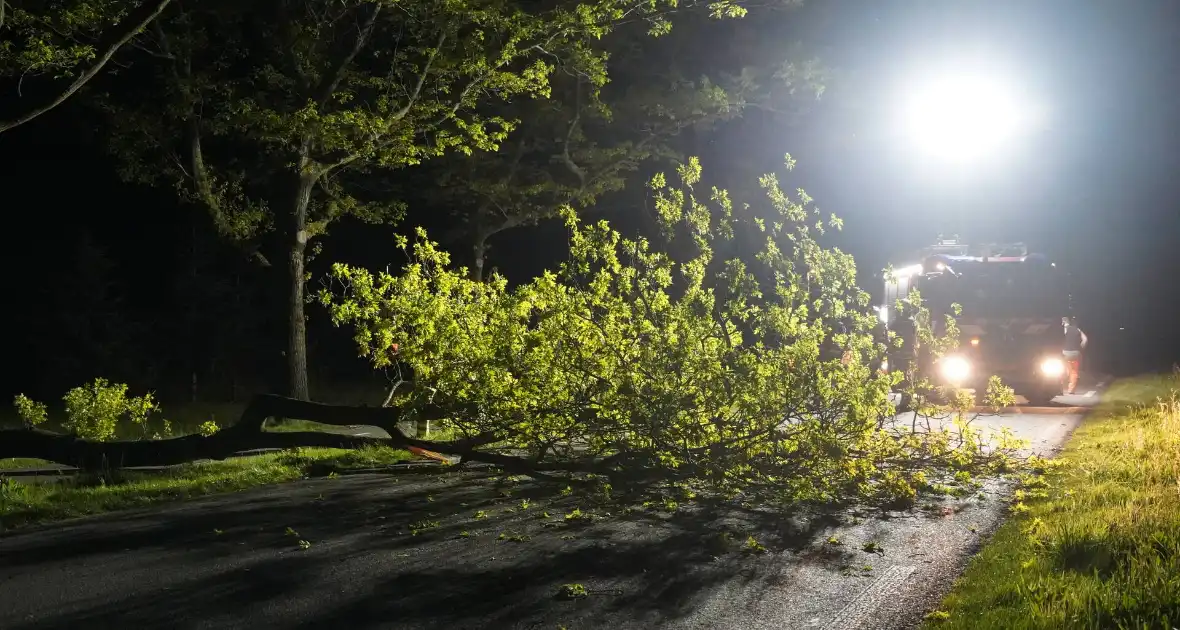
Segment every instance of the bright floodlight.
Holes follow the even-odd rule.
[[[982,77],[956,75],[933,81],[907,93],[904,112],[906,131],[912,140],[937,159],[963,161],[991,151],[1014,135],[1028,122],[1029,112],[1014,92],[1000,82]]]

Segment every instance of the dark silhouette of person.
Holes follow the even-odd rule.
[[[1063,317],[1062,322],[1064,333],[1063,356],[1066,363],[1068,376],[1067,394],[1074,394],[1078,381],[1083,350],[1088,343],[1088,339],[1084,332],[1078,327],[1072,317]]]

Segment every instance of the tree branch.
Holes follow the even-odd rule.
[[[381,5],[375,5],[368,18],[360,30],[352,48],[324,78],[317,90],[314,97],[317,103],[322,106],[331,96],[338,86],[343,77],[345,71],[365,45],[374,30],[375,22],[381,11]],[[418,85],[420,91],[422,83],[421,78]],[[434,55],[432,54],[430,61],[433,61]],[[429,61],[426,67],[429,68]]]
[[[185,125],[185,144],[190,168],[186,171],[181,168],[192,182],[193,192],[213,220],[215,229],[222,231],[225,215],[222,205],[213,190],[212,183],[204,159],[201,142],[200,119],[197,103],[190,103],[190,112]],[[191,81],[191,52],[183,57],[183,63],[171,46],[167,36],[157,21],[153,25],[162,50],[162,56],[172,61],[171,66],[173,78],[179,86]],[[269,260],[262,254],[257,245],[245,245],[235,242],[243,249],[248,259],[253,260],[264,267],[271,267]]]
[[[172,0],[158,0],[153,4],[142,4],[123,21],[124,28],[113,33],[104,51],[92,65],[83,72],[68,86],[46,105],[36,108],[12,121],[0,121],[0,134],[31,121],[61,105],[98,74],[120,49],[130,41],[134,36],[151,23],[162,13]],[[0,18],[2,18],[5,2],[0,0]]]
[[[445,32],[440,34],[436,46],[432,49],[422,70],[418,76],[413,90],[408,97],[405,105],[391,116],[389,128],[392,128],[392,123],[402,120],[410,111],[419,98],[434,61],[446,40]],[[358,152],[347,156],[331,164],[322,167],[321,174],[326,174],[337,169],[342,168],[361,158],[362,154]],[[382,146],[382,138],[387,132],[383,131],[373,135],[373,142],[378,146]],[[464,90],[457,102],[461,102],[462,97],[466,95],[468,90]]]
[[[406,116],[417,101],[423,88],[434,61],[446,40],[446,33],[442,32],[439,36],[436,46],[432,49],[422,70],[418,77],[414,88],[407,100],[405,106],[394,115],[393,120],[400,120]]]
[[[581,78],[576,80],[575,103],[575,113],[573,118],[570,123],[563,145],[562,160],[565,165],[579,180],[579,192],[584,191],[586,184],[586,176],[585,171],[578,166],[572,159],[570,152],[570,145],[573,134],[580,120],[581,106]]]

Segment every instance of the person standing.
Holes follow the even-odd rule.
[[[1082,352],[1088,342],[1088,338],[1071,317],[1063,317],[1062,322],[1064,333],[1063,355],[1066,363],[1068,375],[1068,384],[1066,390],[1067,395],[1075,393],[1079,375]]]
[[[897,387],[901,396],[898,411],[903,412],[912,410],[914,402],[915,387],[919,379],[918,371],[919,355],[919,328],[916,318],[919,310],[911,301],[903,299],[899,302],[896,321],[890,327],[901,341],[901,347],[895,347],[891,344],[887,344],[887,355],[890,370],[902,372],[903,376]]]

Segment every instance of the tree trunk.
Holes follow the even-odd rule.
[[[477,234],[473,248],[474,262],[471,274],[472,279],[477,282],[482,282],[484,275],[484,267],[486,262],[487,242],[487,237],[482,234]]]
[[[398,408],[361,407],[326,405],[270,395],[260,395],[253,398],[237,422],[207,437],[198,434],[159,440],[123,440],[96,442],[34,428],[0,430],[0,458],[32,457],[86,470],[144,466],[166,466],[206,459],[223,459],[242,452],[260,449],[284,449],[304,447],[351,448],[375,445],[416,448],[434,453],[443,453],[520,469],[528,464],[520,458],[496,453],[483,453],[475,450],[501,439],[496,434],[483,434],[459,440],[435,442],[408,437],[397,427],[402,413]],[[338,426],[363,425],[380,427],[389,434],[389,438],[347,435],[323,432],[265,432],[262,425],[269,418],[289,418],[304,419]],[[441,415],[449,415],[437,410],[426,410]]]
[[[198,399],[198,367],[201,363],[202,347],[198,330],[201,328],[199,324],[200,316],[199,307],[200,299],[197,293],[199,271],[198,266],[198,236],[196,223],[197,217],[195,212],[190,214],[190,247],[188,265],[188,274],[187,295],[183,296],[187,302],[188,308],[187,334],[189,341],[188,365],[191,375],[190,402],[195,404]]]
[[[307,211],[315,176],[307,172],[307,168],[301,168],[295,184],[295,195],[290,209],[288,231],[288,342],[287,347],[288,379],[288,392],[290,397],[299,400],[310,400],[307,361],[305,302],[305,260],[308,237],[307,226]]]

